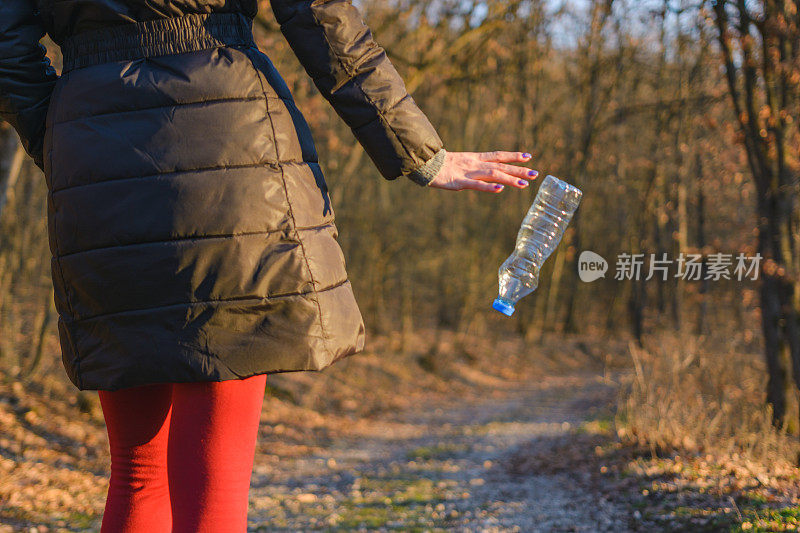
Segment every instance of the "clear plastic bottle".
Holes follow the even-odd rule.
[[[544,262],[556,248],[561,239],[568,224],[581,201],[582,193],[579,189],[548,174],[541,184],[534,201],[527,213],[518,232],[515,250],[499,268],[499,294],[493,303],[493,308],[508,316],[513,314],[515,305],[520,299],[534,291],[538,286],[539,272]]]

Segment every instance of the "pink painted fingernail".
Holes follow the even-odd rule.
[[[533,177],[534,176],[538,176],[538,171],[534,170],[530,170],[528,173],[528,175]]]
[[[531,156],[531,154],[526,152],[527,153],[523,153],[522,156],[524,158],[530,158]]]
[[[518,184],[523,187],[528,185],[528,182],[526,180],[522,179],[520,179],[519,181],[518,179]]]

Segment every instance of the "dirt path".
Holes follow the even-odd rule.
[[[456,399],[394,414],[390,419],[358,422],[344,434],[319,444],[313,454],[275,461],[268,441],[260,442],[252,481],[249,531],[361,530],[552,531],[626,531],[622,511],[577,486],[571,477],[562,475],[514,475],[506,466],[513,454],[532,441],[554,439],[562,439],[586,420],[606,410],[615,391],[598,376],[551,377],[539,382],[470,400]]]

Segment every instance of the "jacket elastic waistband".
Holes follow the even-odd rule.
[[[229,13],[214,13],[192,14],[179,17],[159,19],[116,25],[80,33],[67,38],[61,47],[63,58],[63,73],[73,69],[107,62],[127,60],[144,57],[180,53],[211,48],[224,45],[255,45],[253,34],[253,19],[239,11]]]

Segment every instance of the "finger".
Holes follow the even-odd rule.
[[[501,171],[516,177],[527,179],[535,179],[538,175],[538,171],[523,167],[512,165],[500,163],[494,163],[493,167]]]
[[[516,187],[523,188],[529,185],[527,181],[492,168],[482,169],[469,174],[469,178],[477,180],[492,182]]]
[[[531,157],[530,153],[521,152],[499,151],[490,151],[488,152],[483,152],[478,154],[479,159],[484,161],[499,162],[504,162],[508,163],[515,162],[521,162],[528,161]]]
[[[498,193],[503,190],[503,186],[500,184],[495,184],[483,181],[476,180],[472,179],[465,179],[461,184],[462,188],[487,192],[491,192]]]

